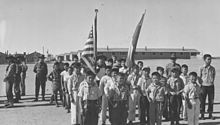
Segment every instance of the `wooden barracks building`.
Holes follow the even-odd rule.
[[[136,50],[135,57],[134,55],[135,60],[153,59],[169,59],[171,55],[171,54],[175,53],[177,57],[177,58],[182,59],[189,59],[193,56],[196,56],[200,54],[200,53],[198,50],[194,49],[190,49],[180,48],[182,49],[174,48],[137,48]],[[117,58],[127,58],[128,48],[110,48],[106,47],[108,48],[98,48],[97,53],[97,55],[103,55],[107,57],[107,58],[111,58],[112,54],[113,55],[117,56]],[[67,53],[58,55],[56,56],[60,56],[65,61],[71,61],[73,56],[76,55],[79,57],[81,56],[82,50],[80,50],[76,52]]]

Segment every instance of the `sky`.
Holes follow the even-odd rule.
[[[0,52],[4,52],[8,49],[10,53],[21,53],[25,52],[30,53],[35,51],[42,52],[44,46],[45,52],[49,49],[49,53],[56,54],[54,55],[82,49],[91,29],[95,15],[95,8],[99,9],[98,16],[98,47],[121,47],[125,48],[129,47],[136,26],[145,10],[146,8],[146,13],[139,39],[137,47],[160,48],[183,48],[181,47],[198,49],[201,53],[209,53],[215,56],[220,56],[220,1],[218,0],[0,0]]]

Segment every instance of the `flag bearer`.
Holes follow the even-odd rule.
[[[134,67],[133,65],[133,72],[128,76],[127,81],[128,84],[130,88],[130,94],[131,94],[129,98],[129,114],[128,116],[129,124],[132,124],[132,121],[136,120],[135,119],[135,115],[136,107],[137,105],[139,109],[139,104],[140,94],[139,92],[137,82],[138,84],[138,79],[140,78],[139,73],[139,68],[136,64]],[[139,112],[138,114],[140,114]]]
[[[105,125],[106,117],[107,110],[108,106],[108,100],[106,95],[104,91],[105,86],[110,82],[111,79],[112,81],[111,74],[111,68],[112,70],[111,66],[106,66],[105,70],[106,69],[105,73],[106,75],[102,77],[100,81],[100,85],[99,87],[101,91],[102,95],[102,109],[101,113],[102,125]]]
[[[81,67],[80,63],[76,63],[72,66],[74,67],[73,72],[73,73],[68,81],[68,89],[69,89],[68,91],[70,95],[71,105],[71,124],[74,125],[80,125],[81,119],[80,109],[79,104],[79,102],[80,104],[78,95],[80,83],[84,80],[84,75],[82,75],[80,71]]]
[[[200,85],[196,83],[197,79],[197,73],[195,72],[191,72],[189,75],[190,79],[189,83],[185,86],[184,91],[187,102],[187,109],[188,121],[188,125],[199,125],[199,121],[200,107],[200,100],[199,98],[201,91]]]
[[[165,87],[161,85],[159,81],[160,81],[160,74],[158,72],[154,72],[153,74],[152,72],[152,82],[150,86],[146,89],[147,97],[149,101],[150,105],[149,115],[150,117],[150,125],[155,125],[155,122],[157,125],[161,125],[162,116],[163,108],[163,103],[165,95]]]
[[[101,99],[101,92],[97,85],[94,81],[95,77],[95,74],[91,71],[86,71],[86,75],[85,80],[80,84],[82,84],[79,90],[78,96],[79,96],[80,111],[82,115],[82,124],[80,125],[98,125],[98,115],[100,111]]]
[[[126,125],[128,114],[128,99],[130,94],[129,93],[129,89],[127,84],[126,83],[126,77],[124,73],[118,73],[117,77],[117,81],[116,83],[111,85],[109,93],[109,102],[111,103],[112,107],[112,125]]]

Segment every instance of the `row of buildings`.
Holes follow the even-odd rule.
[[[193,56],[196,56],[200,54],[200,53],[198,50],[194,49],[176,48],[148,48],[144,47],[146,48],[137,48],[134,56],[135,60],[153,59],[169,59],[172,53],[176,54],[177,58],[182,59],[189,59]],[[106,47],[108,48],[98,48],[97,51],[97,55],[103,55],[107,57],[107,58],[111,58],[114,55],[118,57],[119,58],[126,58],[128,53],[128,48],[112,48]],[[72,61],[73,57],[76,55],[79,57],[81,57],[82,50],[79,50],[75,52],[66,53],[58,55],[56,55],[60,57],[65,61]]]
[[[29,63],[36,63],[38,61],[38,57],[43,54],[38,52],[35,51],[35,52],[30,53],[26,54],[25,52],[21,54],[22,53],[17,53],[12,55],[19,56],[24,56],[26,58],[26,62]],[[0,64],[6,64],[7,62],[6,58],[8,55],[9,54],[0,52]],[[46,57],[46,61],[51,61],[55,59],[51,54],[47,54]]]

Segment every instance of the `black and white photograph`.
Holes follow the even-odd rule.
[[[215,0],[0,0],[0,125],[7,125],[220,125],[220,18],[220,0]]]

